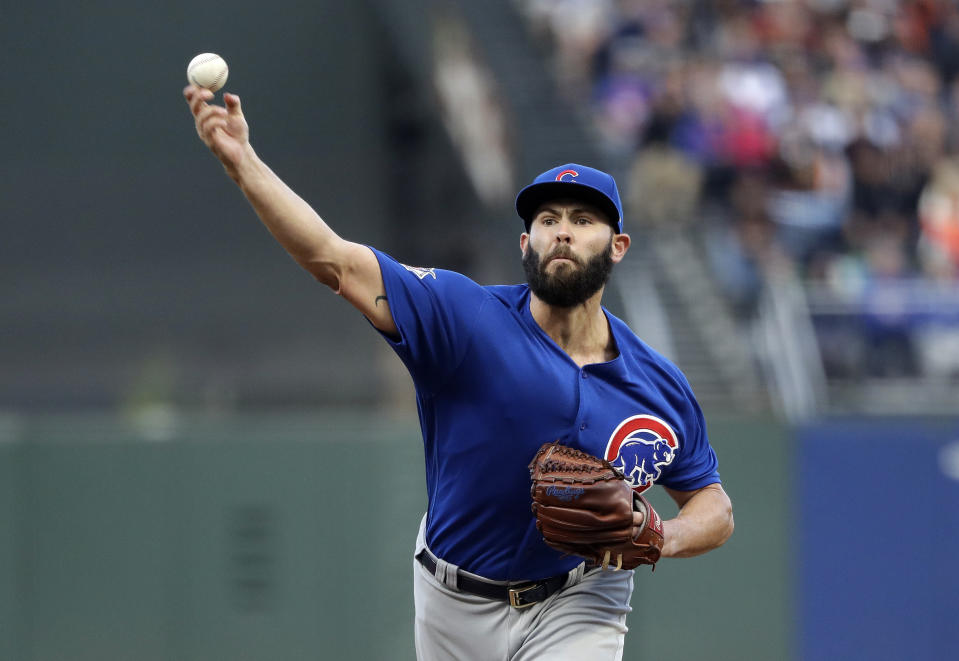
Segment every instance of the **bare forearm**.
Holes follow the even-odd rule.
[[[734,526],[731,503],[725,492],[720,488],[712,489],[707,487],[696,494],[684,504],[676,518],[664,521],[664,557],[691,557],[703,554],[720,546],[731,536]]]
[[[189,84],[182,92],[191,110],[199,137],[220,161],[228,174],[239,186],[267,228],[295,260],[321,281],[335,289],[339,287],[343,262],[344,242],[329,228],[308,204],[297,195],[259,159],[249,142],[249,128],[242,110],[240,98],[235,94],[223,93],[224,106],[211,103],[214,94],[209,90]]]
[[[247,155],[236,167],[226,171],[240,188],[263,223],[274,237],[299,264],[309,271],[322,282],[336,289],[339,274],[334,266],[333,254],[341,240],[313,209],[310,205],[285,184],[255,153],[247,144]]]
[[[228,175],[236,182],[268,230],[296,261],[316,278],[341,295],[369,319],[377,329],[391,335],[396,335],[396,327],[388,304],[379,305],[385,290],[379,263],[374,253],[365,246],[341,239],[310,206],[282,181],[257,155],[249,143],[249,130],[238,95],[223,93],[223,107],[212,103],[212,91],[190,84],[184,88],[183,93],[193,115],[198,136],[220,161]]]

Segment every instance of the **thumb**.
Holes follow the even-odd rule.
[[[229,93],[225,93],[223,97],[227,109],[231,115],[237,115],[241,113],[241,102],[239,96]]]

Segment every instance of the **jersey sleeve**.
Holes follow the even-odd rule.
[[[708,440],[704,416],[688,384],[683,380],[687,393],[690,409],[686,417],[681,450],[676,459],[668,468],[657,483],[678,491],[692,491],[721,481],[718,469],[718,461],[715,453]]]
[[[443,269],[408,267],[382,252],[371,248],[379,262],[386,291],[387,302],[399,334],[398,338],[381,333],[407,367],[418,387],[434,392],[446,382],[463,361],[473,337],[476,321],[489,299],[489,295],[483,287],[461,274]]]

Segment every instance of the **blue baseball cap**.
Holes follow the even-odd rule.
[[[573,163],[567,163],[553,168],[537,176],[532,183],[521,190],[516,199],[516,211],[525,222],[526,230],[529,231],[534,214],[539,207],[547,201],[564,198],[578,199],[593,205],[605,213],[619,234],[623,232],[622,204],[615,180],[611,175],[593,168]]]

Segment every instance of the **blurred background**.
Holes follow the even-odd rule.
[[[959,588],[959,147],[959,5],[948,0],[365,0],[352,2],[67,2],[4,6],[0,34],[4,49],[0,207],[5,230],[0,245],[0,660],[413,659],[410,554],[426,495],[412,386],[401,365],[359,314],[297,268],[259,223],[242,196],[197,138],[182,96],[186,65],[197,52],[218,52],[232,67],[226,89],[241,95],[258,153],[344,237],[381,248],[406,263],[457,269],[486,285],[522,281],[514,193],[537,173],[562,162],[581,162],[611,171],[619,181],[632,248],[607,291],[606,305],[685,371],[704,408],[738,527],[728,545],[700,559],[663,561],[655,574],[638,572],[625,659],[943,659],[959,654],[952,608]],[[676,508],[656,493],[663,514]]]

